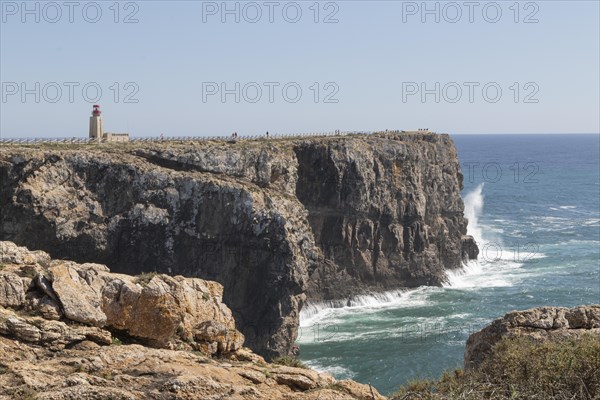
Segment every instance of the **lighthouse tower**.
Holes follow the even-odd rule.
[[[92,115],[90,119],[89,138],[95,140],[99,142],[103,139],[104,135],[103,124],[101,116],[100,105],[93,105]]]

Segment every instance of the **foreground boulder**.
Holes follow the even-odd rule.
[[[562,307],[540,307],[522,311],[513,311],[494,321],[482,330],[471,335],[467,341],[464,360],[465,369],[476,368],[491,351],[495,344],[504,338],[527,336],[536,341],[557,340],[564,338],[576,338],[584,334],[597,334],[600,341],[600,305],[587,305],[569,309]]]
[[[14,335],[30,342],[44,339],[44,327],[52,326],[52,330],[72,329],[68,326],[57,328],[66,321],[75,322],[100,331],[111,331],[150,346],[160,348],[185,347],[211,354],[232,352],[240,349],[244,340],[243,335],[237,330],[230,310],[222,302],[222,286],[217,283],[199,279],[149,274],[137,277],[111,273],[106,266],[98,264],[78,264],[70,261],[52,260],[41,252],[31,252],[10,242],[0,242],[0,306],[18,311],[26,311],[41,318],[13,316],[9,310],[3,309],[0,313],[0,332]]]

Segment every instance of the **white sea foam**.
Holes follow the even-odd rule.
[[[566,210],[573,210],[577,208],[578,207],[574,206],[564,205],[566,206],[550,207],[549,206],[549,210],[555,211]]]
[[[564,241],[545,245],[547,246],[556,247],[563,247],[573,245],[585,245],[598,243],[598,240],[597,240],[593,238],[590,238],[586,239],[571,239]]]
[[[356,374],[352,371],[346,368],[336,365],[328,366],[324,366],[317,361],[313,360],[306,360],[308,361],[303,361],[306,365],[315,370],[322,373],[328,373],[334,375],[338,379],[352,379]],[[336,362],[331,362],[334,364]]]
[[[405,340],[439,335],[443,333],[456,332],[464,325],[464,320],[472,316],[468,313],[458,313],[439,316],[416,316],[412,315],[398,316],[397,314],[389,315],[383,318],[382,324],[371,324],[364,318],[366,314],[360,314],[360,322],[353,324],[340,324],[327,320],[309,327],[300,328],[297,343],[304,344],[318,342],[340,343],[347,342],[373,342],[383,338],[387,340],[397,338]]]
[[[491,237],[498,230],[481,224],[480,219],[484,206],[484,185],[481,184],[465,196],[465,215],[468,219],[468,234],[472,235],[478,244],[480,251],[479,259],[470,261],[463,265],[462,269],[447,272],[448,282],[444,287],[455,289],[476,289],[488,287],[503,287],[512,286],[519,280],[525,276],[524,272],[519,271],[525,261],[546,257],[534,243],[517,248],[504,245],[501,240]]]
[[[468,221],[468,232],[475,240],[479,244],[483,243],[483,233],[479,223],[479,219],[483,209],[484,203],[483,189],[484,185],[483,183],[476,187],[473,191],[466,195],[464,201],[465,206],[464,210],[464,214]]]
[[[476,261],[471,261],[460,270],[450,271],[447,273],[449,282],[444,287],[450,289],[477,289],[493,287],[507,287],[515,285],[515,281],[519,279],[517,275],[513,274],[508,274],[507,271],[511,269],[517,269],[521,267],[521,263],[502,262],[502,266],[491,267],[489,263],[483,263]]]
[[[303,308],[300,315],[300,327],[308,327],[325,320],[329,323],[333,323],[338,317],[342,317],[350,314],[375,312],[383,308],[390,307],[396,308],[405,307],[420,307],[428,304],[427,297],[428,287],[423,287],[411,290],[397,290],[370,294],[368,295],[356,296],[350,299],[320,302],[316,303],[307,303]]]

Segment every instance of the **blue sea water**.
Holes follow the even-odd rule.
[[[600,135],[455,135],[454,139],[466,182],[463,195],[469,231],[479,243],[481,253],[478,261],[469,263],[462,272],[449,274],[450,283],[444,287],[424,287],[409,291],[393,292],[356,299],[350,307],[331,308],[326,304],[307,306],[301,313],[300,358],[311,367],[331,373],[339,379],[349,378],[371,384],[383,393],[388,394],[413,378],[437,378],[443,371],[462,366],[465,342],[469,334],[510,311],[546,305],[573,306],[600,302]]]

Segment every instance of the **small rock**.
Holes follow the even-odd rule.
[[[96,343],[92,341],[88,340],[84,340],[82,341],[77,343],[71,347],[71,348],[75,350],[86,351],[95,350],[99,348],[101,346]]]

